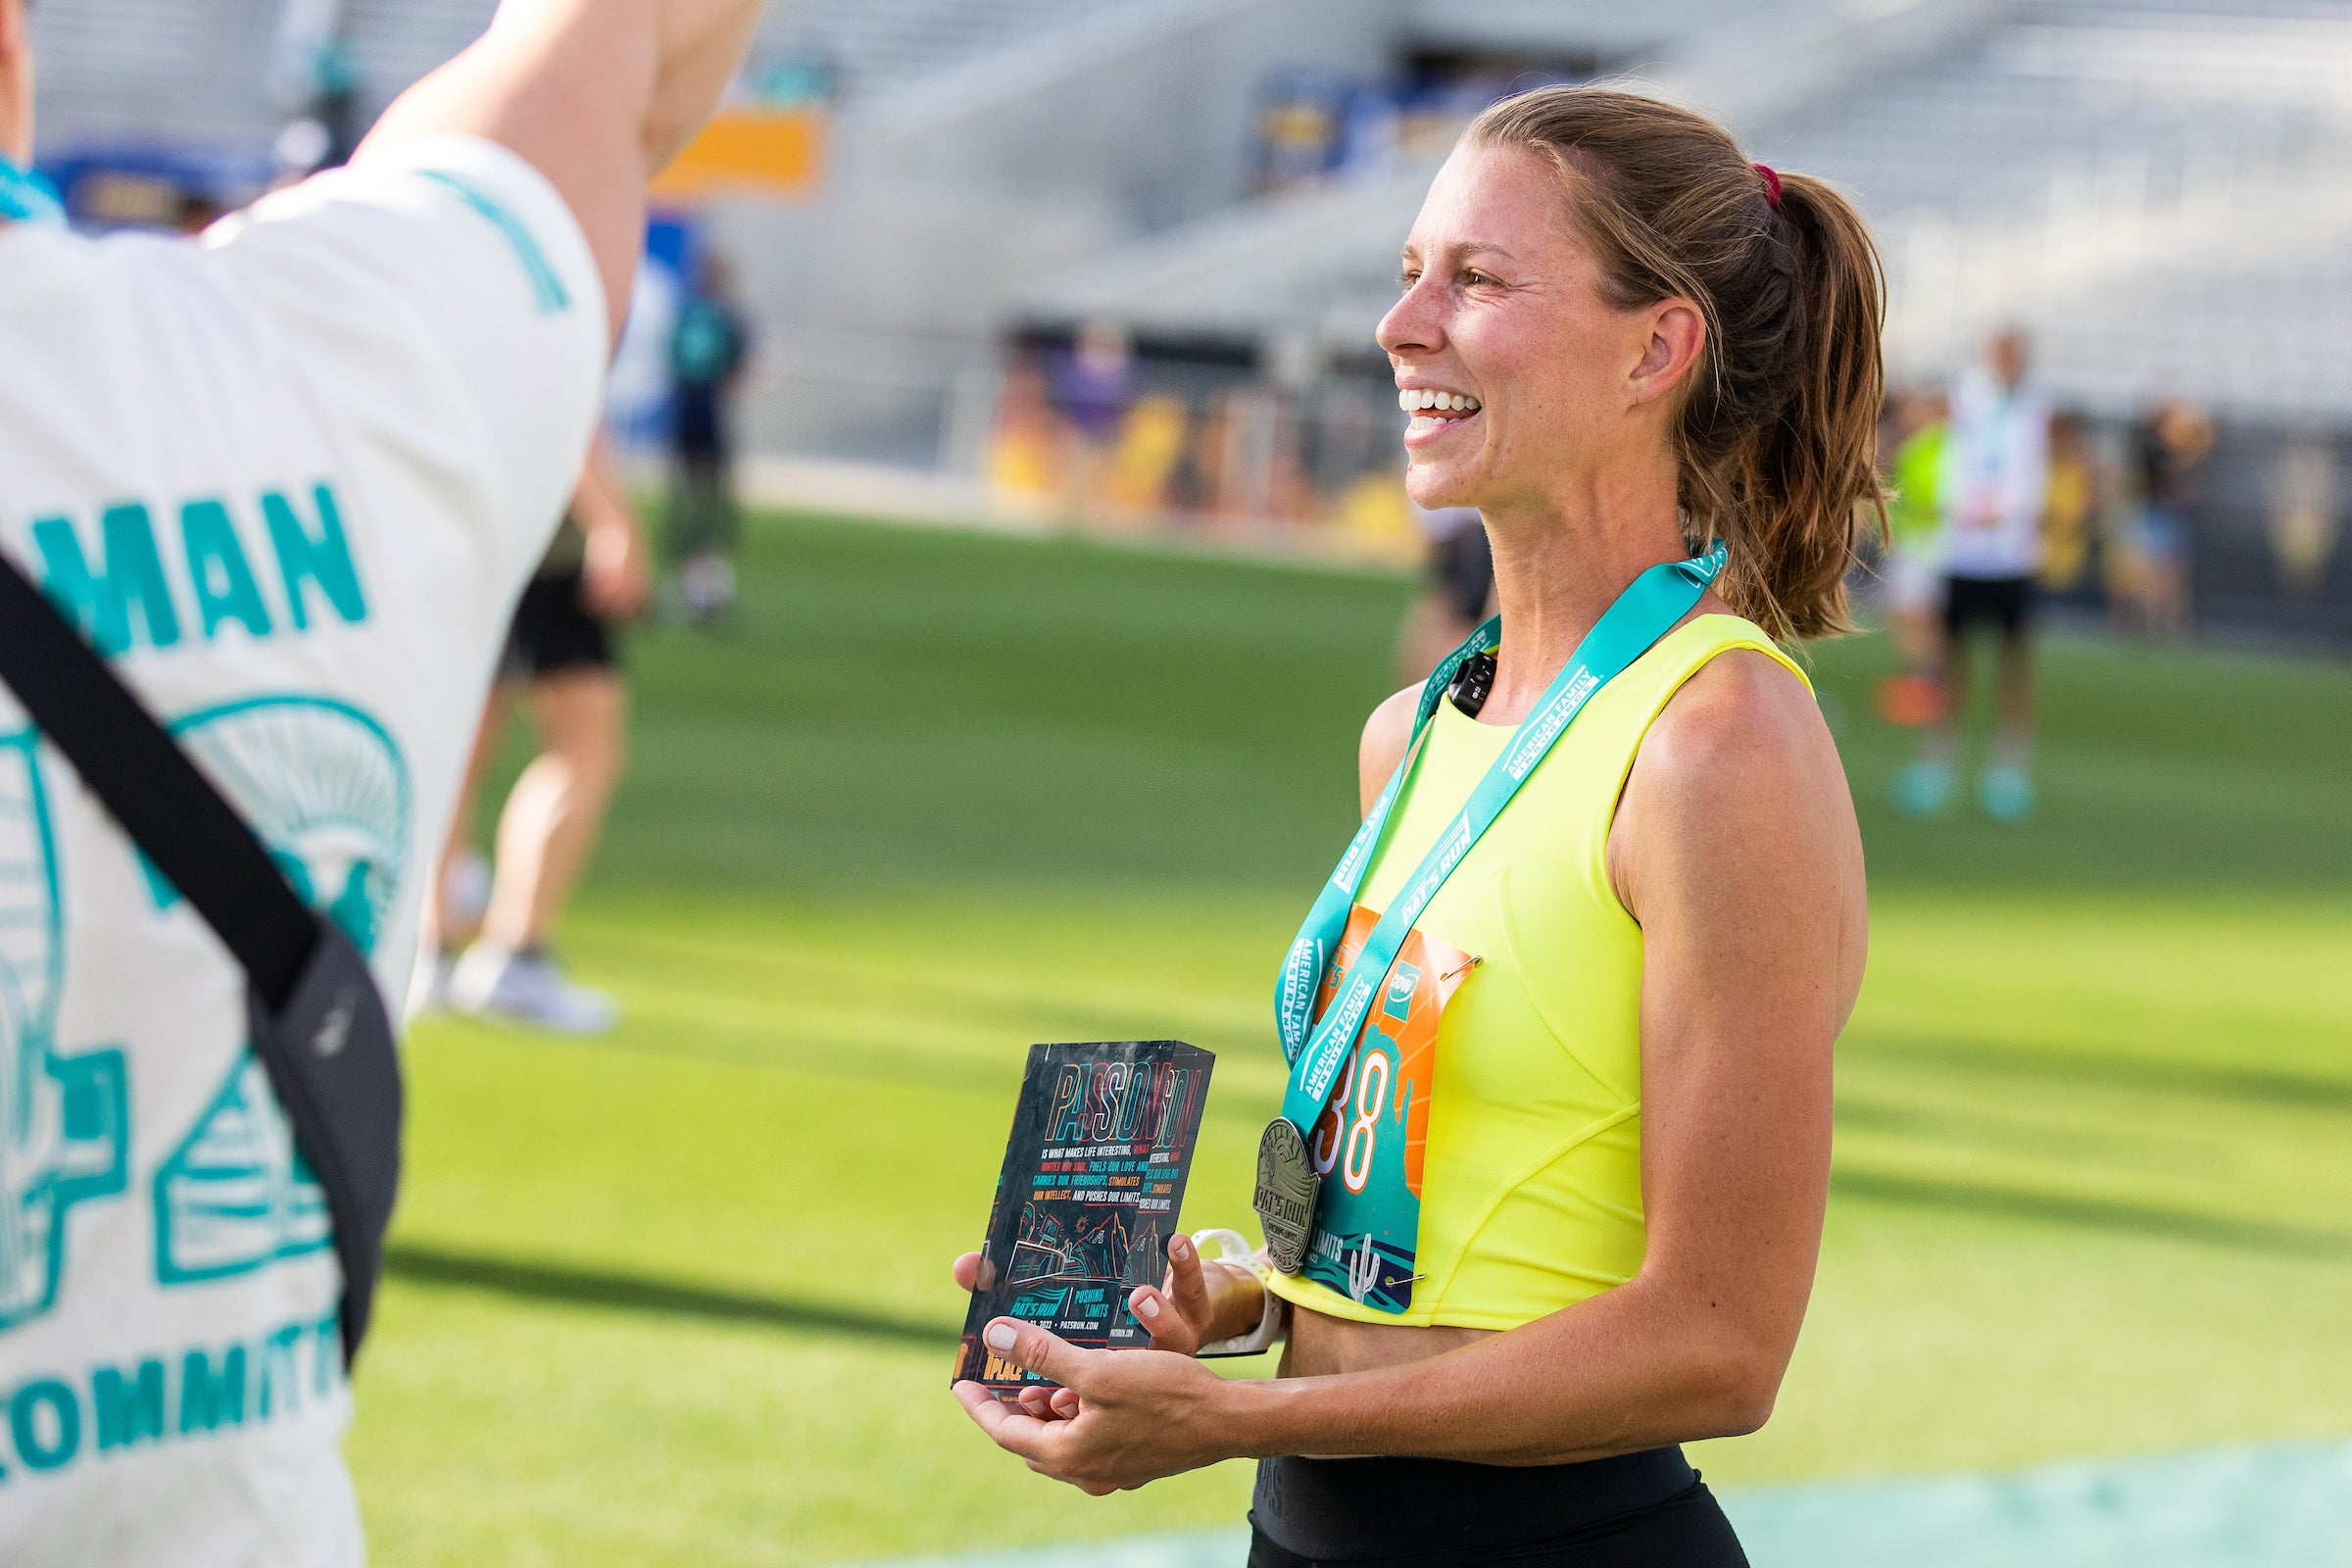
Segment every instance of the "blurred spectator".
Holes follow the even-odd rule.
[[[1937,487],[1943,519],[1945,716],[1927,731],[1919,760],[1896,778],[1894,808],[1907,815],[1940,813],[1954,799],[1960,756],[1958,724],[1966,710],[1971,633],[1983,627],[1999,633],[1995,733],[1977,793],[1980,806],[1999,822],[2018,821],[2032,808],[2034,794],[2030,771],[2034,707],[2031,626],[2035,576],[2043,554],[2042,525],[2049,485],[2051,411],[2047,397],[2028,380],[2028,344],[2021,332],[2006,328],[1990,338],[1984,363],[1956,376],[1950,394],[1948,434]]]
[[[2292,599],[2313,600],[2322,595],[2340,532],[2336,501],[2340,464],[2333,442],[2326,436],[2307,435],[2286,442],[2276,456],[2270,486],[2271,505],[2267,523],[2281,592]]]
[[[1898,400],[1894,419],[1888,544],[1881,567],[1884,603],[1901,667],[1881,686],[1880,712],[1891,723],[1913,726],[1934,722],[1944,716],[1945,695],[1941,679],[1943,589],[1941,552],[1940,479],[1948,429],[1944,397],[1914,393]]]
[[[1089,515],[1101,506],[1123,425],[1134,397],[1134,358],[1131,340],[1122,325],[1098,320],[1083,327],[1054,387],[1056,408],[1075,435],[1075,453],[1067,499],[1072,516]]]
[[[732,557],[741,529],[732,472],[731,402],[749,347],[749,333],[734,300],[732,270],[723,257],[707,253],[694,269],[690,286],[679,304],[668,344],[673,388],[673,471],[667,534],[668,553],[675,564],[679,609],[690,623],[705,623],[724,615],[734,603],[735,577]]]
[[[1426,511],[1415,506],[1414,513],[1429,540],[1428,564],[1421,591],[1409,608],[1398,642],[1397,668],[1400,679],[1417,684],[1493,612],[1494,572],[1490,542],[1481,514],[1469,507]]]
[[[626,691],[614,650],[614,626],[643,612],[651,586],[643,525],[601,441],[584,468],[573,502],[515,610],[500,673],[484,711],[426,911],[414,1008],[440,1004],[568,1033],[602,1033],[619,1022],[612,999],[573,983],[552,955],[550,935],[595,846],[625,758]],[[517,687],[541,738],[541,752],[514,782],[499,820],[494,872],[489,872],[471,839],[474,794],[496,748]]]
[[[223,215],[226,209],[210,193],[190,190],[179,197],[173,217],[173,228],[183,236],[200,235]]]
[[[1348,84],[1334,76],[1312,72],[1286,74],[1270,83],[1257,117],[1256,190],[1261,194],[1289,188],[1319,178],[1340,162],[1345,147],[1349,94]]]
[[[2079,415],[2061,412],[2051,417],[2049,473],[2044,503],[2043,559],[2038,574],[2039,587],[2051,593],[2068,593],[2083,585],[2090,565],[2091,544],[2100,489],[2095,459],[2084,422]]]
[[[1031,356],[1024,355],[1006,370],[999,399],[988,463],[989,478],[998,489],[1031,498],[1055,495],[1061,485],[1063,431],[1052,406],[1051,388],[1046,373]]]
[[[2176,399],[2159,402],[2145,414],[2133,431],[2132,448],[2140,501],[2126,540],[2130,565],[2124,577],[2126,591],[2118,607],[2126,625],[2146,633],[2175,639],[2189,630],[2188,509],[2195,498],[2198,474],[2213,447],[2214,433],[2210,419],[2188,403]]]
[[[1130,514],[1156,514],[1166,505],[1170,480],[1187,448],[1191,416],[1182,398],[1160,392],[1138,398],[1123,420],[1103,482],[1102,498],[1114,508]]]

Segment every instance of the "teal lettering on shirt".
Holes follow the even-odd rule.
[[[35,1470],[52,1470],[71,1461],[80,1447],[81,1414],[77,1397],[68,1385],[52,1377],[22,1385],[9,1401],[9,1424],[18,1454],[26,1465]],[[42,1420],[43,1410],[50,1412],[48,1422]]]
[[[257,1414],[265,1421],[277,1414],[298,1412],[302,1404],[296,1348],[307,1333],[307,1324],[287,1324],[272,1332],[261,1342],[262,1365]]]
[[[230,621],[256,640],[314,629],[313,612],[318,610],[320,626],[365,624],[370,602],[333,487],[323,481],[311,486],[309,505],[276,488],[259,494],[258,505],[277,567],[273,580],[256,540],[240,530],[229,499],[203,495],[178,502],[179,528],[158,532],[147,505],[131,501],[108,507],[98,516],[96,529],[66,515],[37,516],[28,527],[45,593],[105,658],[183,646],[183,613],[190,613],[208,643]],[[286,599],[282,612],[270,601],[280,586]]]
[[[178,1431],[182,1434],[243,1424],[245,1412],[247,1354],[244,1346],[228,1347],[216,1373],[210,1358],[203,1349],[189,1349],[183,1358]]]
[[[101,565],[93,571],[71,520],[64,517],[41,518],[32,523],[32,535],[43,561],[44,589],[51,601],[78,624],[102,657],[126,653],[132,646],[131,612],[136,609],[148,644],[159,649],[171,647],[180,639],[179,624],[146,507],[133,503],[107,508],[100,520]]]
[[[166,1369],[162,1360],[150,1357],[139,1362],[127,1378],[119,1367],[100,1367],[93,1372],[91,1384],[98,1446],[101,1452],[118,1447],[129,1446],[143,1441],[162,1441],[165,1427]]]
[[[35,1472],[54,1472],[98,1461],[121,1449],[237,1440],[274,1421],[298,1419],[309,1406],[329,1396],[344,1382],[339,1313],[331,1310],[321,1317],[305,1316],[216,1348],[194,1347],[179,1354],[130,1352],[91,1368],[85,1385],[59,1372],[37,1372],[13,1387],[0,1386],[0,1487],[5,1490],[15,1464]],[[176,1424],[167,1417],[177,1406]],[[176,1366],[180,1385],[172,1387]]]
[[[305,583],[316,585],[345,623],[359,624],[368,617],[368,606],[331,487],[321,482],[313,491],[320,528],[316,538],[306,530],[292,504],[280,492],[265,492],[261,499],[267,524],[278,561],[293,626],[300,631],[310,625]]]
[[[274,628],[225,505],[217,500],[201,499],[185,503],[181,509],[182,542],[206,639],[214,639],[222,621],[236,619],[252,637],[268,637]]]

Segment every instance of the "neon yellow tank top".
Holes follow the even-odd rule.
[[[1713,613],[1679,626],[1597,693],[1425,909],[1420,930],[1483,959],[1446,1005],[1437,1035],[1421,1194],[1418,1281],[1405,1313],[1383,1313],[1300,1276],[1273,1276],[1277,1296],[1328,1315],[1371,1323],[1510,1329],[1630,1280],[1642,1262],[1645,1240],[1640,1167],[1642,930],[1617,901],[1606,870],[1606,842],[1623,785],[1646,730],[1682,683],[1726,650],[1752,649],[1801,672],[1748,620]],[[1443,701],[1358,897],[1364,907],[1383,909],[1516,730],[1481,723]]]

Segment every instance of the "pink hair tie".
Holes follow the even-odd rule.
[[[1777,172],[1768,165],[1757,163],[1751,166],[1762,178],[1769,207],[1777,212],[1782,208],[1783,191],[1781,178]]]

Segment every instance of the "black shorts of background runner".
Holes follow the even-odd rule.
[[[1446,1568],[1458,1564],[1508,1564],[1538,1568],[1746,1568],[1747,1560],[1729,1522],[1679,1447],[1670,1447],[1566,1465],[1506,1467],[1419,1458],[1314,1459],[1288,1457],[1260,1461],[1250,1516],[1253,1533],[1249,1568],[1299,1568],[1328,1563],[1363,1568]]]
[[[1474,625],[1484,621],[1493,591],[1494,574],[1490,541],[1483,523],[1472,521],[1434,542],[1429,566],[1429,579],[1460,620]]]
[[[574,569],[535,576],[525,588],[516,607],[502,663],[502,675],[509,679],[532,679],[574,670],[605,670],[613,668],[617,662],[610,623],[585,605],[582,572]]]
[[[2034,606],[2034,582],[2031,577],[1983,578],[1950,576],[1945,579],[1944,624],[1948,636],[1957,639],[1973,626],[1984,625],[1997,628],[2005,639],[2013,640],[2023,636],[2030,626]]]

